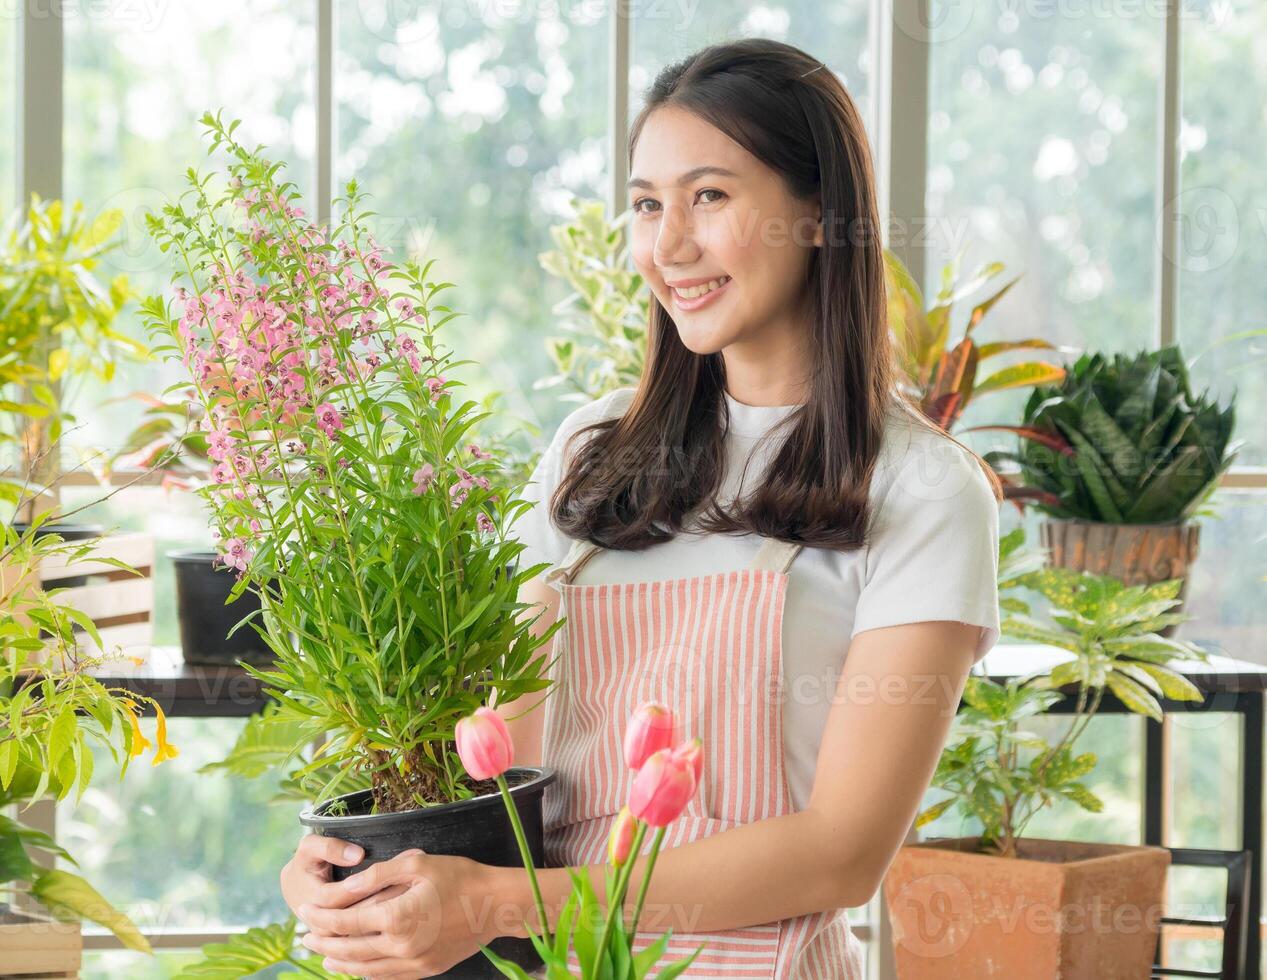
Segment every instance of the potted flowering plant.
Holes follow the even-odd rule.
[[[559,915],[556,932],[552,936],[531,853],[503,774],[511,768],[514,756],[513,740],[501,715],[484,705],[458,723],[456,730],[458,752],[468,771],[497,781],[529,878],[541,934],[527,930],[544,963],[543,971],[532,975],[483,946],[482,950],[506,977],[528,980],[533,976],[599,978],[610,980],[643,980],[663,955],[672,934],[671,930],[635,954],[633,943],[652,872],[668,825],[679,816],[696,791],[702,771],[702,742],[697,738],[674,744],[676,729],[671,709],[650,701],[637,708],[626,730],[623,747],[627,766],[636,772],[628,801],[614,820],[609,839],[609,865],[605,876],[606,912],[597,901],[588,872],[567,869],[574,885]],[[623,910],[633,868],[632,855],[640,854],[648,826],[656,829],[631,921],[626,928]],[[658,980],[670,980],[685,971],[705,947],[701,946],[688,957],[669,963],[656,975]]]
[[[448,373],[459,364],[437,341],[437,331],[458,315],[435,300],[449,284],[429,279],[431,263],[393,265],[368,233],[355,180],[336,204],[343,216],[330,231],[309,223],[275,164],[237,142],[217,114],[203,118],[212,147],[228,156],[224,181],[189,171],[187,192],[146,221],[160,248],[176,256],[180,283],[173,298],[151,297],[142,307],[161,354],[184,365],[204,412],[212,481],[198,491],[209,505],[225,561],[238,573],[237,590],[253,585],[262,596],[262,615],[251,621],[276,658],[271,670],[245,665],[279,704],[279,712],[328,734],[318,764],[333,772],[301,822],[364,848],[360,866],[335,869],[337,878],[413,847],[502,866],[518,863],[517,842],[507,838],[493,782],[468,774],[453,747],[456,722],[493,696],[500,705],[550,686],[537,648],[550,641],[562,620],[537,635],[518,588],[547,566],[516,567],[523,546],[506,532],[530,503],[518,496],[524,483],[506,478],[496,455],[467,440],[481,416]],[[555,773],[546,767],[518,767],[508,774],[512,794],[540,854],[542,794]],[[513,936],[496,941],[509,959],[535,963],[532,944]],[[366,776],[371,787],[337,796],[354,778]],[[459,975],[477,975],[484,958],[473,955]]]
[[[1077,976],[1147,977],[1156,947],[1169,852],[1162,847],[1043,839],[1025,835],[1028,822],[1051,805],[1073,805],[1099,813],[1104,804],[1085,783],[1097,764],[1096,754],[1075,748],[1108,692],[1131,711],[1161,721],[1160,699],[1201,702],[1202,692],[1180,672],[1184,664],[1209,659],[1196,645],[1160,635],[1163,627],[1190,617],[1177,611],[1179,581],[1129,586],[1118,579],[1060,567],[1032,568],[1031,556],[1019,550],[1025,531],[1019,527],[1000,540],[1000,590],[1027,587],[1047,601],[1045,618],[1034,618],[1027,602],[1013,594],[1003,597],[1003,635],[1060,649],[1064,657],[1050,667],[1001,684],[975,674],[968,678],[954,734],[939,761],[932,785],[946,796],[921,812],[914,825],[922,828],[953,809],[981,826],[976,835],[932,839],[902,846],[886,873],[883,891],[893,926],[897,974],[903,980],[957,976],[1057,976],[1077,963]],[[1068,696],[1073,702],[1054,741],[1035,730],[1035,721]],[[1023,917],[998,911],[1025,908]]]

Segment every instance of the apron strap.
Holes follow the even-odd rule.
[[[804,546],[798,542],[788,542],[769,537],[765,537],[750,567],[757,570],[770,570],[782,573],[786,573],[792,562]]]
[[[601,550],[601,546],[587,539],[574,539],[567,554],[561,563],[547,572],[544,581],[548,584],[553,585],[559,581],[570,583],[574,577],[591,557]]]

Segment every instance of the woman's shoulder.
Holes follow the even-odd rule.
[[[914,415],[915,410],[897,402],[888,411],[884,437],[870,488],[871,500],[899,509],[922,503],[981,501],[988,499],[992,507],[998,503],[994,491],[978,457],[930,423]]]

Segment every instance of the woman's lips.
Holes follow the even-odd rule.
[[[724,284],[698,297],[691,299],[687,299],[680,296],[676,289],[669,287],[675,306],[684,311],[694,311],[712,302],[727,290],[734,279],[728,279]]]

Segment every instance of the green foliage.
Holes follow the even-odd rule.
[[[336,203],[343,214],[330,233],[306,222],[280,166],[235,141],[233,128],[209,113],[202,118],[212,145],[230,158],[222,180],[189,170],[187,192],[146,221],[160,248],[175,258],[180,282],[175,305],[155,295],[142,306],[163,356],[182,362],[201,408],[216,468],[199,492],[209,504],[227,561],[241,571],[234,595],[252,583],[262,593],[263,615],[252,621],[275,655],[273,669],[246,668],[264,683],[285,717],[332,735],[321,757],[298,771],[301,778],[331,766],[322,800],[369,774],[379,804],[396,810],[466,798],[471,792],[452,740],[456,721],[496,695],[499,704],[550,685],[537,652],[562,622],[535,636],[518,587],[546,567],[516,568],[523,547],[506,532],[529,505],[494,455],[469,442],[474,426],[487,417],[447,373],[460,365],[437,341],[438,331],[458,314],[436,299],[451,283],[430,280],[431,262],[392,265],[368,234],[356,181]]]
[[[1036,506],[1053,517],[1126,524],[1171,523],[1189,520],[1215,489],[1234,458],[1239,444],[1230,444],[1234,425],[1234,398],[1222,409],[1206,392],[1195,398],[1189,386],[1188,369],[1176,345],[1129,355],[1083,354],[1060,384],[1036,388],[1025,406],[1022,427],[1046,434],[1049,442],[1027,441],[1016,454],[1002,454],[1018,462],[1026,482],[1044,491]]]
[[[560,397],[564,401],[591,402],[616,389],[638,384],[645,358],[650,304],[641,275],[629,269],[624,230],[633,212],[628,210],[609,223],[603,202],[573,198],[574,220],[549,229],[558,248],[539,254],[541,268],[566,282],[573,292],[553,308],[571,337],[550,337],[547,345],[557,373],[538,380],[533,389],[567,386],[570,390]]]
[[[550,941],[530,932],[530,938],[546,966],[545,977],[549,980],[575,980],[568,967],[569,951],[574,949],[581,968],[581,976],[593,980],[643,980],[663,954],[672,935],[671,929],[637,954],[630,954],[631,937],[620,914],[611,919],[611,933],[596,973],[592,968],[607,923],[607,911],[615,897],[612,877],[608,877],[608,891],[606,907],[598,901],[587,871],[567,868],[574,886],[563,907]],[[521,967],[499,956],[486,946],[481,946],[481,950],[505,976],[521,980],[531,980],[531,975]],[[656,980],[672,980],[688,968],[704,947],[702,946],[688,957],[675,961],[656,974]]]
[[[0,377],[5,394],[0,407],[0,440],[19,446],[23,471],[60,436],[64,424],[74,418],[64,409],[71,401],[70,385],[91,376],[109,382],[121,358],[144,359],[149,354],[144,346],[113,327],[114,322],[133,294],[125,276],[116,276],[106,286],[93,273],[103,255],[121,243],[114,238],[122,225],[122,213],[117,209],[105,211],[91,222],[78,201],[67,209],[61,200],[43,201],[34,194],[28,209],[14,211],[0,232]],[[38,481],[56,470],[52,459],[35,474]]]
[[[1056,646],[1074,655],[1049,669],[999,684],[975,673],[968,678],[953,738],[940,759],[932,784],[949,795],[920,814],[915,826],[924,826],[954,807],[982,824],[981,850],[1012,857],[1029,820],[1043,808],[1067,800],[1088,811],[1099,812],[1103,805],[1083,782],[1097,764],[1094,753],[1075,753],[1075,744],[1100,705],[1105,689],[1117,697],[1130,711],[1161,720],[1160,699],[1201,702],[1202,693],[1171,665],[1209,658],[1201,649],[1183,641],[1163,637],[1156,631],[1191,617],[1170,610],[1178,604],[1179,580],[1129,587],[1116,578],[1058,568],[1024,569],[1033,560],[1019,549],[1024,532],[1018,529],[1001,539],[1000,588],[1027,587],[1045,598],[1049,606],[1045,621],[1034,618],[1027,602],[1012,594],[1004,597],[1002,632],[1012,638]],[[1063,734],[1054,744],[1029,729],[1029,720],[1041,715],[1071,692],[1077,703]]]
[[[201,961],[187,966],[176,976],[175,980],[237,980],[281,964],[290,964],[298,968],[298,972],[279,974],[283,977],[315,977],[324,980],[340,980],[347,975],[327,971],[321,964],[324,958],[316,954],[303,956],[298,951],[306,948],[296,942],[297,921],[292,917],[284,923],[252,928],[226,942],[206,944],[202,949],[204,957]]]
[[[101,637],[93,621],[69,602],[66,588],[43,589],[38,573],[43,562],[77,563],[89,559],[135,573],[129,565],[93,554],[100,539],[66,542],[57,533],[44,533],[44,525],[66,516],[50,510],[39,513],[21,534],[7,524],[0,527],[0,789],[0,807],[29,805],[47,794],[60,801],[74,793],[78,803],[94,773],[93,742],[108,748],[123,777],[133,756],[140,755],[149,744],[141,732],[137,715],[139,700],[152,703],[158,716],[155,764],[177,753],[165,739],[165,721],[158,703],[127,690],[103,685],[89,671],[113,658],[108,655],[88,656],[80,649],[81,632],[102,648]],[[0,815],[0,893],[15,894],[24,889],[57,916],[90,919],[110,929],[129,948],[150,953],[150,946],[128,919],[79,876],[63,870],[49,870],[32,860],[29,850],[34,847],[75,863],[73,857],[46,835]],[[11,485],[19,507],[32,502]]]
[[[1054,345],[1040,338],[980,343],[973,333],[989,311],[1003,298],[1020,277],[1014,278],[975,303],[964,326],[962,336],[951,343],[953,306],[974,294],[1004,272],[1005,265],[998,261],[981,265],[965,282],[960,280],[958,255],[950,260],[942,269],[940,288],[926,311],[923,293],[897,254],[884,250],[888,317],[901,374],[901,387],[917,402],[925,415],[943,429],[950,432],[975,396],[1056,381],[1063,377],[1063,367],[1040,361],[1012,364],[978,381],[979,363],[1006,352],[1030,349],[1056,350]]]

